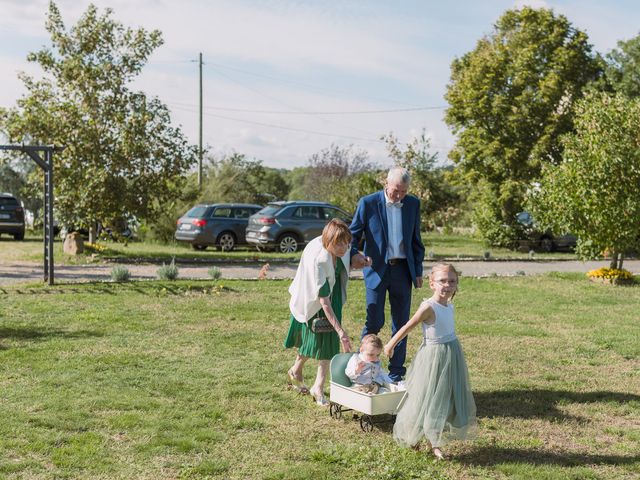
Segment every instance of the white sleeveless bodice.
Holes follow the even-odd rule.
[[[444,306],[430,298],[424,301],[431,306],[435,314],[435,322],[432,324],[422,323],[424,342],[428,344],[437,344],[446,343],[456,339],[454,320],[454,307],[452,303]]]

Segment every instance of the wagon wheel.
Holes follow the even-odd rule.
[[[360,419],[360,425],[362,430],[367,433],[372,432],[374,427],[372,417],[369,415],[363,415]]]
[[[342,406],[333,402],[330,403],[329,412],[330,416],[336,420],[341,418],[342,416]]]

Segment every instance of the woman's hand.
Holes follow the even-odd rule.
[[[388,343],[384,346],[383,351],[384,353],[389,359],[392,358],[394,351],[394,347],[390,346],[390,344]]]
[[[340,341],[342,346],[345,353],[347,353],[351,351],[351,345],[350,340],[346,332],[343,331],[339,333],[339,335]]]

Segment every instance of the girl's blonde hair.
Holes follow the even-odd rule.
[[[436,262],[431,269],[429,276],[430,280],[433,280],[434,273],[437,271],[444,271],[448,270],[454,272],[457,280],[459,278],[459,274],[458,272],[452,264],[444,262]]]
[[[436,262],[431,269],[429,276],[430,281],[434,281],[434,273],[438,271],[451,271],[455,273],[456,280],[459,280],[459,273],[452,264],[444,262]],[[451,297],[452,301],[457,291],[457,287]]]
[[[324,227],[322,234],[322,244],[325,249],[338,243],[346,243],[350,244],[352,239],[352,235],[347,224],[340,219],[334,218]]]

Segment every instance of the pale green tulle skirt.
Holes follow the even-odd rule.
[[[412,447],[425,437],[435,447],[439,447],[454,439],[468,439],[474,436],[476,429],[476,408],[468,377],[468,371],[461,346],[457,339],[443,344],[423,344],[418,351],[408,371],[405,383],[407,392],[397,416],[393,431],[394,438],[401,446]]]

